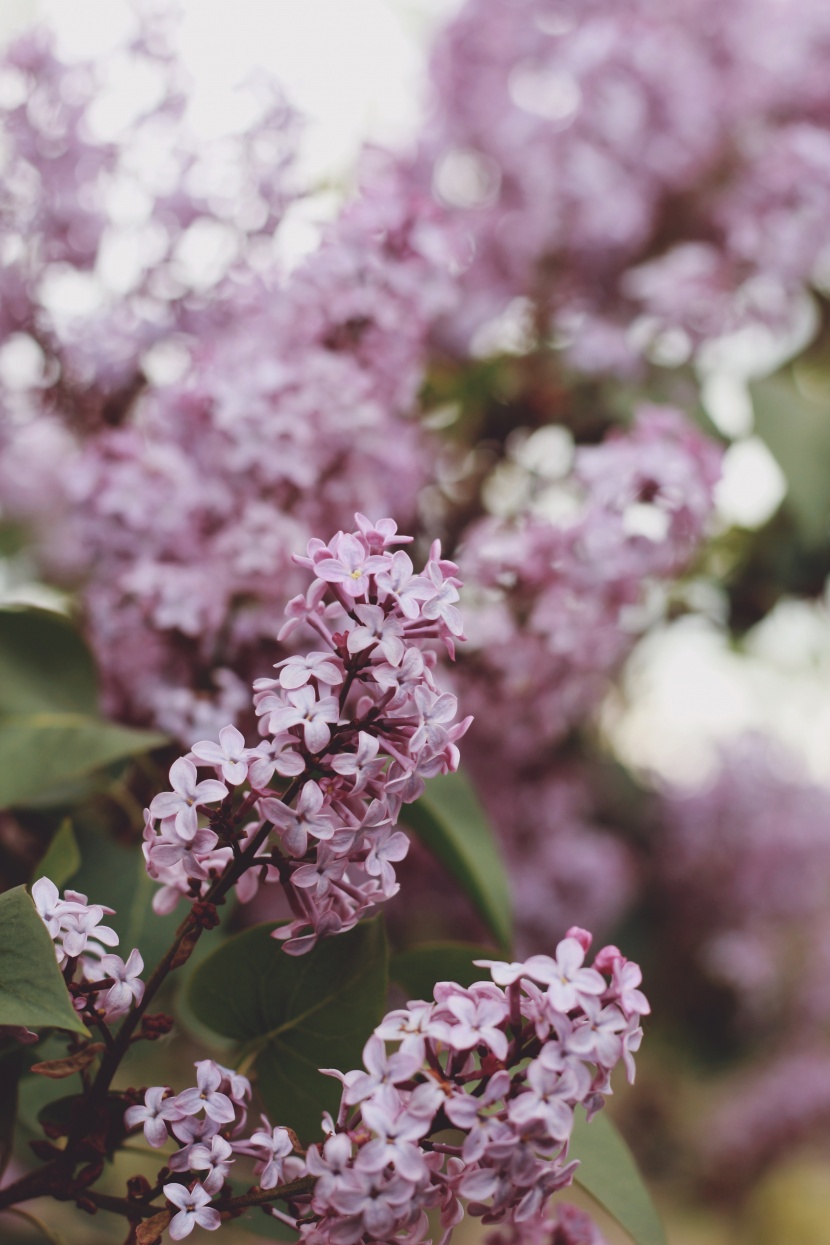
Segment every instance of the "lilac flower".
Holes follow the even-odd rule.
[[[606,987],[604,979],[596,970],[583,967],[585,953],[577,938],[565,938],[557,945],[555,958],[551,959],[542,956],[532,957],[527,966],[532,965],[531,974],[535,980],[548,985],[548,993],[554,1008],[566,1014],[578,1005],[584,1005],[585,998],[592,998],[603,993]]]
[[[167,1199],[179,1209],[170,1222],[168,1230],[172,1239],[179,1240],[189,1235],[193,1228],[197,1226],[213,1231],[222,1226],[219,1212],[210,1206],[211,1196],[199,1182],[195,1182],[190,1190],[180,1184],[167,1184],[162,1188]]]
[[[168,1087],[150,1087],[145,1094],[145,1106],[137,1105],[127,1108],[124,1118],[125,1125],[129,1129],[134,1128],[139,1122],[143,1124],[145,1137],[150,1146],[158,1148],[165,1144],[168,1137],[167,1122],[180,1120],[183,1114],[178,1105],[177,1099],[171,1095]]]
[[[324,842],[332,838],[335,827],[321,789],[315,781],[309,781],[304,785],[295,809],[273,799],[263,800],[260,805],[263,815],[281,831],[281,841],[291,856],[303,857],[307,850],[309,836]]]
[[[296,690],[288,693],[286,699],[288,703],[272,712],[269,721],[269,730],[273,732],[289,729],[297,724],[302,726],[305,745],[311,753],[320,753],[328,744],[332,735],[328,725],[338,722],[339,716],[339,704],[337,698],[329,695],[318,700],[314,690],[308,686],[302,686]]]
[[[344,679],[342,664],[330,653],[314,651],[304,655],[295,654],[278,663],[275,668],[280,670],[279,683],[286,690],[295,690],[305,685],[312,677],[331,688],[342,683]]]
[[[453,1025],[448,1040],[455,1049],[466,1050],[484,1043],[500,1060],[506,1057],[508,1045],[506,1036],[500,1027],[506,1016],[506,1007],[503,1002],[494,998],[474,999],[462,991],[447,999],[447,1008],[459,1022]]]
[[[223,1079],[220,1068],[211,1060],[197,1061],[197,1086],[182,1092],[175,1101],[180,1115],[194,1115],[203,1109],[210,1118],[219,1124],[232,1122],[235,1117],[234,1105],[226,1094],[218,1091]]]
[[[207,779],[197,783],[197,771],[193,763],[184,758],[178,758],[170,768],[170,778],[173,791],[156,795],[150,805],[150,815],[155,818],[175,817],[175,830],[182,839],[193,840],[198,828],[197,807],[223,800],[227,795],[227,787],[216,779]]]
[[[251,1147],[256,1149],[259,1155],[259,1159],[256,1170],[259,1177],[259,1185],[265,1189],[273,1188],[284,1182],[285,1176],[286,1160],[293,1152],[293,1144],[286,1129],[280,1127],[270,1128],[265,1119],[266,1131],[260,1130],[254,1133],[250,1140]]]
[[[386,826],[373,831],[371,836],[367,836],[370,843],[370,849],[364,865],[367,874],[371,877],[379,877],[384,894],[390,894],[396,885],[393,864],[405,858],[408,851],[409,842],[405,834]]]
[[[140,1003],[144,993],[144,983],[140,976],[144,969],[143,959],[138,949],[133,949],[125,963],[119,956],[112,954],[102,956],[98,970],[101,978],[114,978],[114,984],[108,988],[101,1000],[107,1019],[126,1014],[133,1002]]]
[[[353,795],[365,788],[370,781],[383,773],[387,763],[385,758],[378,756],[380,744],[377,738],[361,730],[358,734],[358,745],[356,754],[347,752],[334,757],[331,764],[335,772],[345,777],[354,777]]]
[[[363,596],[367,587],[369,574],[386,568],[387,560],[381,556],[367,553],[365,544],[352,535],[340,534],[332,543],[332,556],[324,556],[315,562],[314,569],[316,575],[327,582],[340,585],[347,594],[354,597]]]
[[[230,1164],[234,1161],[231,1157],[233,1150],[228,1141],[216,1133],[210,1140],[210,1144],[198,1143],[191,1146],[189,1150],[188,1164],[191,1171],[208,1171],[208,1175],[201,1182],[205,1191],[212,1196],[220,1192],[230,1169]]]
[[[415,1052],[401,1050],[387,1057],[384,1044],[377,1036],[371,1036],[363,1049],[363,1058],[367,1072],[359,1074],[345,1090],[344,1099],[351,1104],[361,1102],[370,1095],[381,1092],[394,1103],[394,1093],[390,1095],[388,1091],[396,1085],[409,1079],[421,1062]]]
[[[347,646],[350,653],[360,653],[374,644],[392,666],[400,665],[405,649],[402,637],[404,633],[402,622],[392,615],[387,616],[379,605],[359,605],[354,606],[354,612],[362,624],[349,632]]]
[[[238,785],[247,779],[249,753],[245,746],[244,736],[232,724],[222,728],[219,733],[219,745],[208,741],[201,741],[192,745],[191,752],[200,759],[220,768],[226,782]]]

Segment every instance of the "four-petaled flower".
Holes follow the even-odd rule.
[[[225,784],[215,779],[207,779],[197,783],[197,771],[195,765],[185,758],[180,758],[172,764],[169,775],[173,791],[160,793],[152,800],[149,811],[153,818],[175,817],[175,828],[178,835],[185,840],[193,840],[198,828],[197,807],[223,800],[228,794]]]
[[[196,1225],[212,1231],[221,1227],[221,1218],[219,1212],[209,1205],[212,1197],[199,1182],[195,1182],[189,1191],[186,1186],[176,1183],[164,1185],[163,1190],[167,1200],[180,1209],[170,1222],[168,1231],[173,1240],[179,1240],[189,1235]]]

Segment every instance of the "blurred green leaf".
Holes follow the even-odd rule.
[[[4,1213],[15,1215],[34,1228],[51,1245],[67,1245],[66,1238],[59,1232],[39,1217],[28,1210],[24,1210],[18,1207],[8,1207]],[[25,1238],[27,1242],[31,1241],[31,1235],[28,1231]],[[7,1245],[14,1245],[10,1240]]]
[[[473,965],[475,959],[496,959],[499,955],[490,948],[484,948],[478,945],[458,942],[436,942],[423,944],[396,954],[390,958],[389,971],[390,979],[408,993],[407,997],[412,1000],[432,1000],[434,984],[439,981],[453,981],[465,988],[477,981],[489,980],[488,970]]]
[[[0,610],[0,715],[16,715],[50,711],[63,711],[94,715],[97,711],[97,685],[93,660],[84,642],[64,616],[44,610],[7,608]]]
[[[2,1176],[13,1152],[13,1142],[18,1100],[18,1083],[25,1064],[25,1047],[12,1038],[0,1051],[0,1176]]]
[[[336,1111],[341,1087],[335,1079],[319,1074],[319,1067],[336,1067],[347,1070],[360,1065],[362,1048],[384,1012],[387,987],[387,952],[384,926],[378,918],[338,936],[323,940],[303,957],[290,957],[270,935],[276,924],[258,925],[229,939],[197,967],[189,982],[189,1004],[198,1020],[217,1033],[240,1042],[239,1067],[254,1067],[263,1103],[274,1120],[294,1128],[302,1140],[311,1141],[319,1136],[322,1111]]]
[[[0,718],[0,807],[7,807],[24,801],[66,781],[82,776],[114,761],[149,751],[166,743],[166,737],[158,733],[127,728],[75,713],[39,713]]]
[[[788,484],[785,505],[795,520],[802,540],[808,547],[826,543],[830,531],[830,405],[826,402],[808,399],[795,385],[789,373],[781,373],[756,382],[751,387],[757,433],[766,444],[781,467]]]
[[[34,875],[33,880],[48,876],[60,890],[75,874],[81,866],[81,856],[70,818],[65,818],[51,842]]]
[[[584,1118],[575,1120],[568,1157],[579,1159],[580,1164],[574,1180],[611,1215],[638,1245],[666,1245],[665,1233],[658,1214],[629,1149],[616,1128],[603,1112],[587,1123]]]
[[[101,720],[97,712],[97,690],[94,663],[84,642],[64,616],[40,609],[0,609],[0,807],[31,802],[41,807],[72,802],[86,793],[84,782],[96,769],[163,745],[167,738],[155,732],[133,730]]]
[[[512,942],[511,906],[505,867],[488,820],[469,781],[462,773],[451,773],[430,779],[423,797],[402,812],[402,819],[462,886],[501,947],[508,951]]]
[[[54,1027],[84,1034],[88,1032],[72,1006],[66,986],[57,964],[53,942],[24,886],[19,886],[0,895],[0,1025],[20,1025],[32,1028]]]
[[[184,913],[184,909],[160,917],[152,910],[152,901],[158,887],[148,876],[140,843],[125,844],[112,838],[106,826],[89,817],[76,820],[75,831],[82,862],[81,867],[73,878],[73,888],[88,895],[91,903],[102,903],[115,909],[115,915],[106,917],[106,921],[119,935],[121,952],[125,959],[132,947],[138,947],[148,970],[152,968],[170,944]]]

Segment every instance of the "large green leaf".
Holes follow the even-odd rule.
[[[47,876],[60,889],[76,874],[81,865],[80,852],[70,819],[65,818],[50,844],[35,873],[33,880]]]
[[[436,942],[426,943],[393,955],[390,960],[389,970],[390,980],[405,990],[409,999],[432,1000],[434,984],[439,981],[453,981],[465,988],[476,982],[489,979],[488,970],[475,965],[473,961],[479,959],[497,959],[498,955],[492,949],[462,942]]]
[[[387,987],[387,953],[384,927],[380,919],[360,924],[349,932],[321,941],[309,954],[296,958],[288,956],[271,934],[275,924],[259,925],[229,939],[197,967],[189,982],[188,1001],[197,1019],[214,1031],[240,1043],[240,1066],[254,1067],[263,1101],[273,1121],[292,1127],[307,1142],[319,1137],[322,1110],[336,1111],[341,1087],[338,1081],[320,1074],[318,1068],[335,1067],[344,1071],[360,1066],[362,1048],[383,1014]]]
[[[72,1006],[65,983],[57,965],[53,943],[26,889],[21,886],[0,895],[0,1025],[24,1026],[31,1028],[55,1027],[84,1034],[88,1032]]]
[[[505,870],[491,827],[470,783],[460,772],[437,776],[428,782],[424,795],[413,805],[403,810],[402,819],[460,883],[502,948],[509,949],[512,941],[511,905]]]
[[[7,807],[38,796],[46,790],[87,774],[112,762],[146,752],[167,742],[166,737],[157,733],[126,728],[77,713],[63,712],[41,712],[0,718],[0,807]]]
[[[93,661],[86,646],[65,617],[48,610],[9,608],[0,610],[0,715],[34,714],[39,711],[69,711],[92,715],[97,712],[97,687]]]
[[[662,1224],[628,1147],[611,1121],[602,1112],[588,1123],[583,1119],[576,1120],[572,1134],[569,1157],[581,1160],[574,1180],[617,1221],[638,1245],[667,1245]]]

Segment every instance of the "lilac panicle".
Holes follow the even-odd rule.
[[[487,1223],[505,1225],[500,1245],[544,1245],[549,1196],[571,1183],[579,1163],[568,1152],[575,1111],[582,1106],[590,1117],[602,1107],[614,1066],[623,1061],[633,1081],[633,1056],[641,1039],[640,1019],[650,1008],[638,989],[639,969],[614,947],[602,948],[591,966],[584,963],[592,936],[576,927],[558,944],[554,956],[536,955],[524,962],[481,961],[492,977],[465,988],[449,981],[437,984],[432,1001],[414,1001],[386,1015],[364,1048],[364,1070],[325,1070],[343,1083],[342,1100],[336,1121],[324,1116],[325,1139],[303,1151],[292,1133],[262,1117],[262,1127],[245,1136],[245,1112],[251,1088],[245,1079],[208,1060],[197,1064],[198,1087],[174,1095],[164,1087],[151,1087],[125,1114],[128,1128],[143,1126],[152,1146],[173,1138],[180,1146],[166,1162],[189,1182],[193,1207],[207,1207],[237,1157],[253,1158],[261,1189],[269,1190],[310,1176],[312,1188],[288,1195],[288,1213],[277,1212],[308,1244],[428,1241],[426,1211],[436,1212],[444,1245],[467,1210]],[[601,1237],[588,1235],[589,1219],[562,1211],[563,1241],[601,1245]],[[456,1142],[435,1140],[450,1126],[462,1135]],[[186,1185],[174,1185],[176,1207],[184,1206]],[[212,1095],[223,1099],[224,1120],[212,1108]]]
[[[149,875],[163,885],[153,901],[157,911],[169,911],[181,895],[202,896],[231,859],[233,837],[242,849],[255,840],[258,846],[238,880],[239,897],[249,899],[260,882],[278,881],[288,896],[295,919],[275,932],[292,955],[309,951],[318,937],[351,929],[369,910],[398,892],[394,865],[406,855],[409,840],[395,828],[402,805],[418,798],[428,777],[458,768],[458,743],[471,719],[456,722],[457,698],[435,685],[435,642],[452,654],[463,632],[455,605],[460,585],[455,565],[443,559],[437,542],[420,574],[398,545],[409,543],[390,518],[374,524],[358,513],[354,533],[339,533],[327,544],[314,539],[296,563],[315,577],[311,589],[288,604],[282,635],[303,628],[326,647],[277,663],[278,677],[257,679],[253,701],[263,739],[248,748],[233,725],[222,728],[219,744],[201,740],[170,768],[173,790],[156,795],[146,815],[144,849]],[[243,798],[245,823],[225,831],[234,799],[225,782],[239,792],[246,780],[249,790]],[[197,766],[218,775],[197,782]]]

